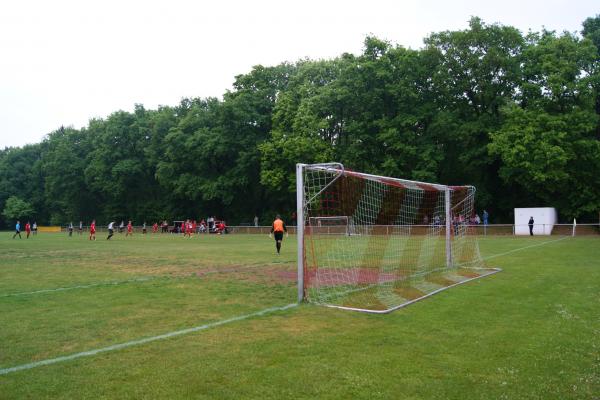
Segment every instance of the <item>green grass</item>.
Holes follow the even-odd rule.
[[[169,398],[228,398],[501,399],[595,399],[600,393],[600,237],[580,237],[551,242],[557,237],[538,238],[482,237],[480,247],[489,267],[501,267],[504,272],[457,287],[387,315],[371,315],[306,305],[234,322],[180,336],[95,355],[0,375],[0,399]],[[137,236],[128,240],[117,234],[114,241],[89,241],[82,237],[43,233],[30,240],[13,240],[8,232],[0,234],[0,369],[100,348],[198,326],[294,302],[295,296],[295,248],[293,236],[284,241],[283,255],[275,256],[273,241],[264,236],[206,236],[189,239],[169,236]]]

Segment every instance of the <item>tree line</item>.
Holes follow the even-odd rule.
[[[258,214],[264,222],[276,213],[289,216],[295,207],[295,163],[340,161],[353,170],[444,184],[474,184],[477,188],[477,208],[489,210],[492,222],[509,222],[514,206],[555,206],[564,220],[597,218],[600,205],[600,16],[585,19],[581,33],[547,31],[523,33],[511,26],[485,23],[474,16],[465,30],[436,32],[425,38],[423,49],[408,49],[374,37],[366,37],[362,55],[344,54],[334,59],[289,61],[272,67],[256,66],[248,73],[236,77],[232,89],[221,98],[192,98],[151,111],[137,104],[133,112],[118,111],[103,119],[92,119],[82,130],[64,126],[48,134],[41,143],[0,150],[0,203],[5,225],[15,217],[37,219],[38,223],[63,224],[72,221],[131,219],[139,222],[216,215],[232,223],[249,222]]]

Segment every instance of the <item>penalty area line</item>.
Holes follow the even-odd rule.
[[[491,256],[484,257],[483,260],[488,260],[493,258],[500,257],[506,255],[524,250],[531,248],[542,246],[548,244],[553,243],[564,240],[570,238],[569,236],[566,236],[559,239],[552,240],[523,247],[516,249],[511,250],[503,253],[491,255]]]
[[[226,319],[194,327],[136,340],[130,341],[101,348],[45,360],[29,363],[7,368],[0,369],[0,375],[6,375],[11,373],[34,368],[68,361],[84,357],[93,356],[102,353],[115,351],[156,341],[184,335],[216,327],[230,323],[265,315],[273,312],[286,310],[298,306],[298,303],[294,303],[283,306],[274,307],[255,312]]]
[[[130,283],[139,282],[144,282],[159,279],[164,277],[147,277],[143,278],[139,278],[120,281],[111,281],[95,283],[84,285],[71,286],[67,287],[62,287],[50,289],[44,289],[35,291],[12,293],[4,294],[0,294],[0,298],[18,296],[32,295],[39,294],[55,292],[90,288],[104,286],[112,286]]]

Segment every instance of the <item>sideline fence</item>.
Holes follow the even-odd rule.
[[[589,236],[600,235],[600,224],[578,224],[535,224],[536,230],[541,226],[542,234],[534,233],[537,236],[549,235],[554,236]],[[491,224],[485,225],[481,224],[479,225],[468,225],[470,233],[480,236],[523,236],[515,234],[517,226],[529,227],[527,224],[520,225],[510,224]],[[408,227],[413,230],[413,234],[425,233],[433,225],[408,225],[404,226],[394,225],[373,225],[369,227],[372,231],[371,234],[379,234],[383,235],[392,233],[400,227]],[[260,234],[269,235],[271,226],[245,226],[227,226],[228,234]],[[346,233],[346,228],[342,226],[322,226],[314,229],[318,229],[320,234],[329,234],[336,235]],[[108,229],[104,226],[96,226],[96,233],[107,233]],[[296,234],[296,226],[287,226],[288,234]],[[135,234],[142,234],[142,226],[134,226],[133,230]],[[147,235],[156,235],[161,234],[160,230],[153,234],[151,227],[147,227]],[[168,232],[162,235],[182,235],[182,233]],[[60,230],[61,233],[68,233],[67,227],[63,226]],[[84,226],[82,231],[89,234],[89,226]],[[197,235],[209,235],[208,232],[194,233]],[[73,233],[75,236],[78,232],[78,228],[74,228]],[[118,229],[115,229],[115,234],[119,234]],[[444,225],[438,228],[444,230]],[[125,229],[122,234],[126,233]]]

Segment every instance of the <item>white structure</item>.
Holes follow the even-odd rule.
[[[514,208],[514,223],[515,235],[530,235],[528,223],[531,216],[533,217],[534,221],[533,235],[550,235],[554,226],[557,222],[557,213],[555,208],[549,207],[538,207],[534,208]]]

